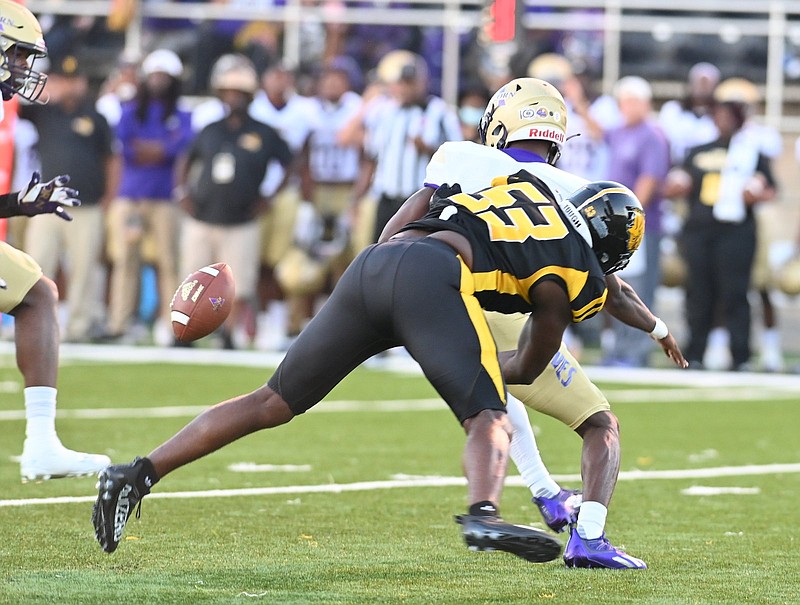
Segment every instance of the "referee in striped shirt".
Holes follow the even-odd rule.
[[[463,139],[457,113],[441,98],[428,93],[428,67],[421,56],[405,50],[395,50],[382,57],[377,69],[378,78],[387,86],[387,96],[375,104],[365,117],[365,134],[361,173],[355,186],[354,199],[360,199],[370,188],[378,203],[372,241],[377,241],[385,225],[410,195],[416,191],[424,180],[426,167],[433,153],[446,141],[458,141]]]

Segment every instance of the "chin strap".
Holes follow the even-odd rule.
[[[560,149],[556,143],[552,143],[545,159],[547,163],[554,166],[560,157],[561,153]]]

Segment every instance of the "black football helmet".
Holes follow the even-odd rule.
[[[598,181],[589,183],[570,196],[569,200],[578,210],[588,225],[592,240],[592,247],[605,274],[610,274],[625,268],[634,252],[638,249],[644,235],[645,223],[645,216],[641,203],[633,192],[623,185],[612,181]]]

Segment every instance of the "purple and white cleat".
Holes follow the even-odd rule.
[[[628,554],[613,546],[605,537],[605,533],[596,539],[584,539],[579,536],[577,529],[573,525],[563,557],[567,568],[594,568],[617,569],[646,569],[647,565],[641,560]]]
[[[577,521],[578,511],[582,502],[582,497],[581,492],[562,488],[557,496],[550,498],[545,497],[539,498],[535,497],[531,500],[539,509],[545,522],[550,529],[557,533],[561,533],[566,529],[568,525]]]

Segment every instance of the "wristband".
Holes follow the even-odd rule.
[[[649,334],[655,340],[660,340],[668,336],[669,332],[668,328],[664,321],[657,317],[655,319],[655,325],[653,329]]]

